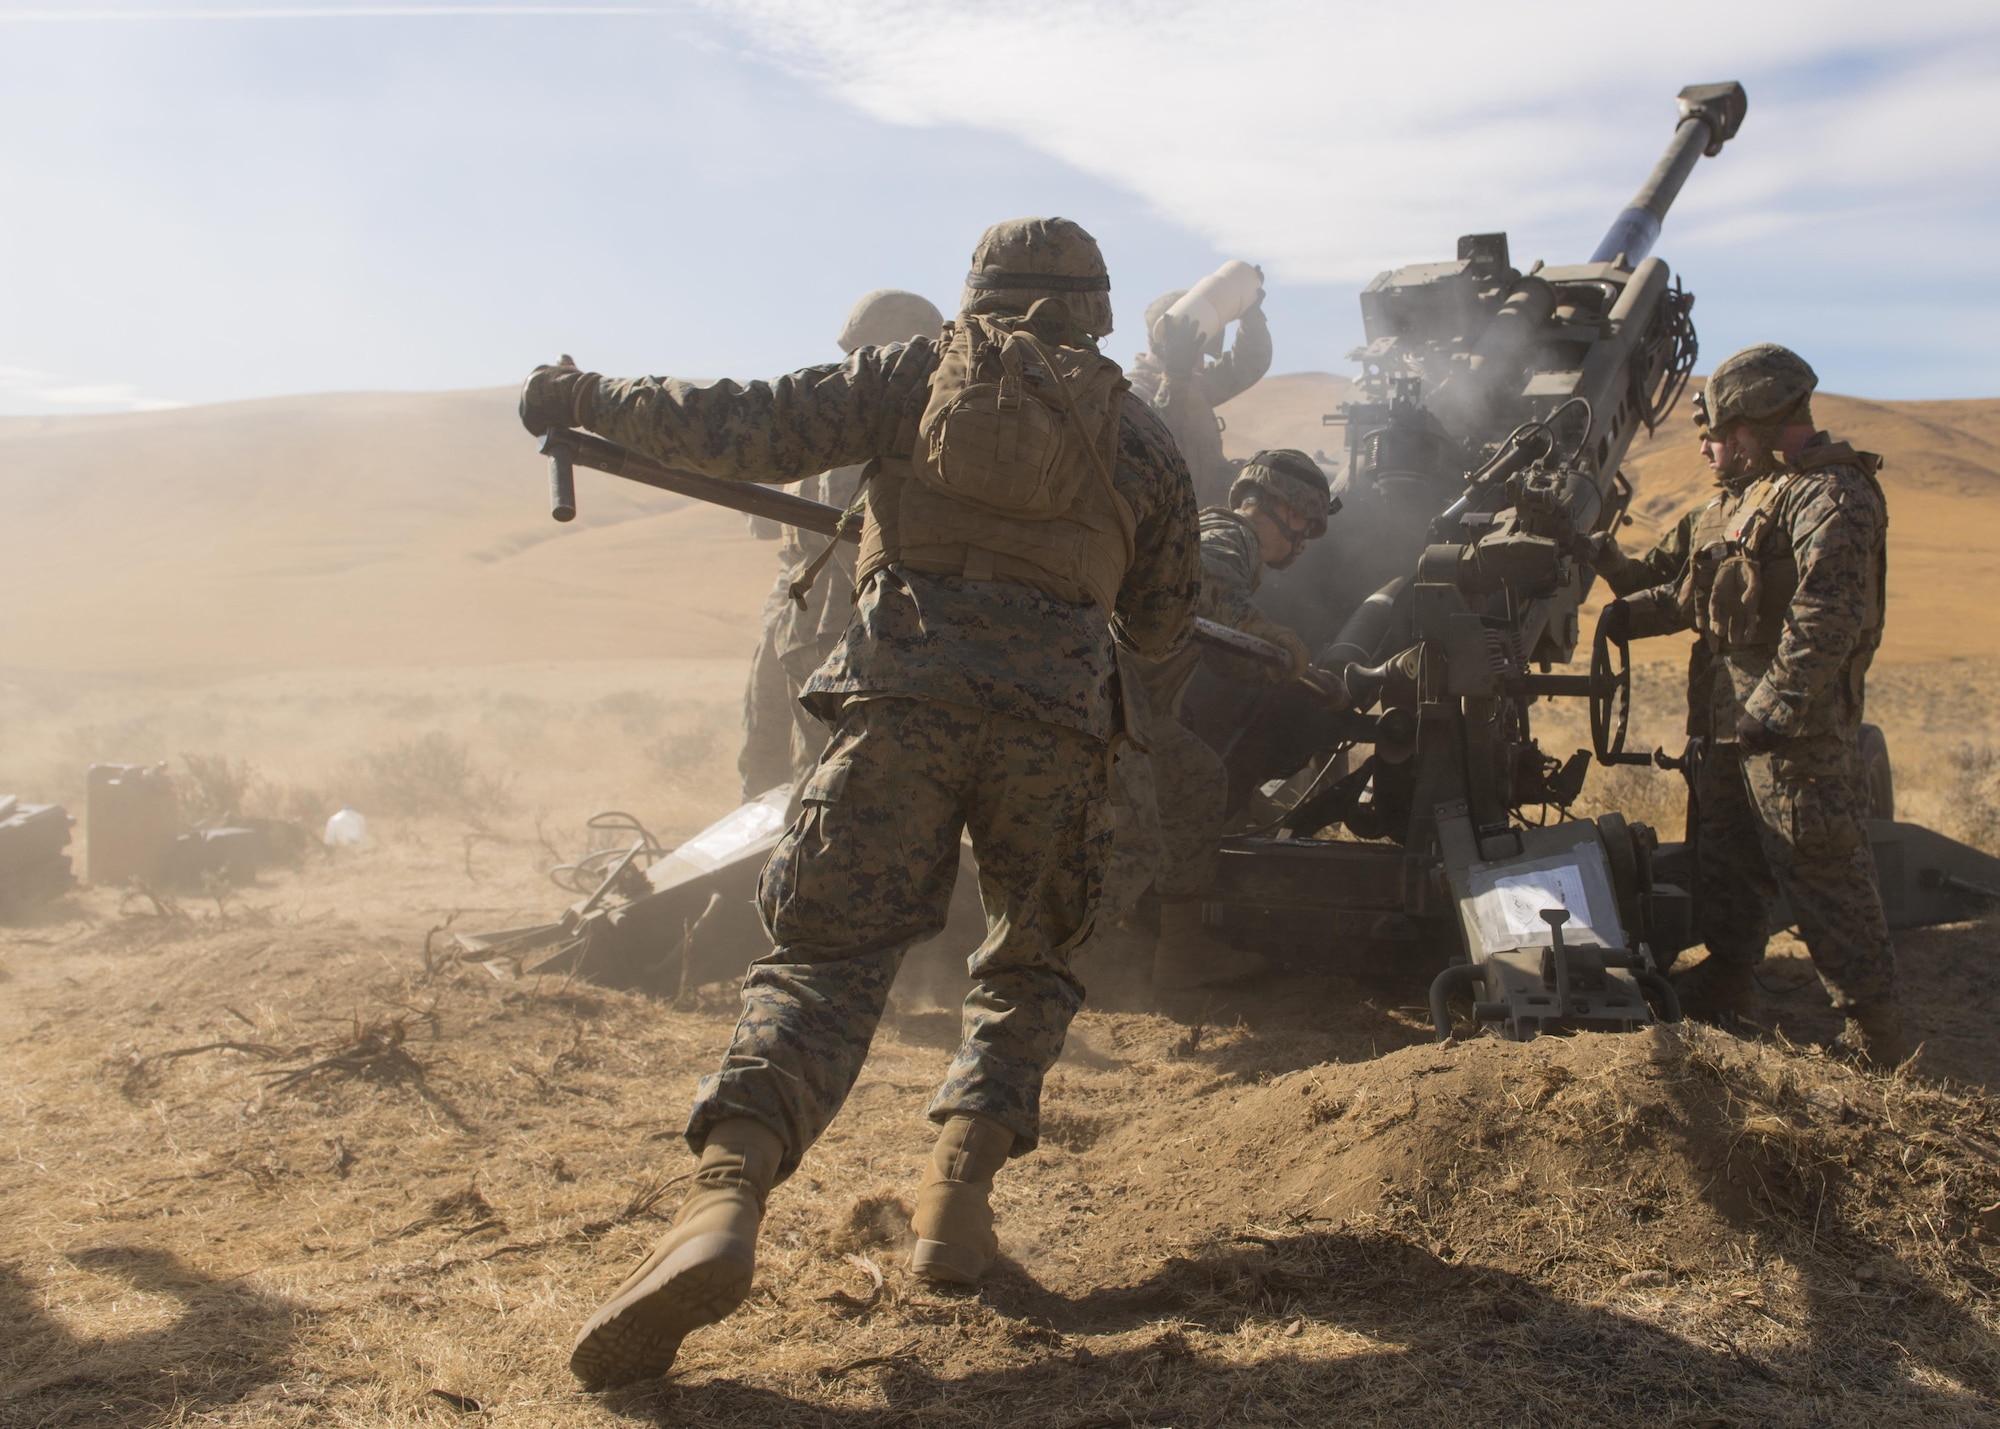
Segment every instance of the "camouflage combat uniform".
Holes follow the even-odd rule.
[[[804,689],[807,706],[833,726],[831,742],[803,791],[803,808],[766,867],[758,897],[775,948],[747,974],[742,1016],[721,1072],[702,1081],[686,1134],[698,1151],[716,1124],[743,1117],[773,1129],[785,1144],[779,1177],[787,1175],[837,1112],[860,1068],[905,948],[943,928],[963,827],[971,830],[990,933],[969,962],[975,984],[964,1005],[963,1044],[929,1110],[936,1122],[967,1111],[990,1117],[1014,1133],[1017,1156],[1037,1145],[1041,1081],[1083,996],[1068,960],[1091,926],[1108,829],[1106,752],[1118,718],[1113,640],[1164,657],[1183,642],[1200,586],[1194,504],[1187,472],[1166,431],[1144,402],[1125,396],[1113,485],[1137,517],[1132,556],[1109,625],[1099,606],[1061,601],[1022,584],[926,574],[893,564],[866,579],[844,634]],[[818,470],[910,454],[939,352],[932,341],[857,350],[844,364],[808,368],[769,383],[695,385],[672,379],[603,380],[581,403],[584,424],[632,449],[725,479],[786,483]]]
[[[1886,594],[1886,504],[1874,474],[1880,460],[1818,433],[1793,461],[1723,493],[1696,514],[1688,541],[1694,557],[1678,584],[1629,597],[1635,637],[1696,628],[1715,665],[1705,707],[1691,711],[1696,730],[1712,740],[1699,784],[1703,936],[1713,959],[1746,963],[1762,957],[1773,896],[1784,893],[1834,1005],[1844,1008],[1889,1002],[1895,994],[1894,959],[1864,825],[1868,803],[1857,752],[1866,674],[1882,635]],[[1761,572],[1738,629],[1726,630],[1712,612],[1718,561],[1730,555],[1736,531]],[[1775,748],[1747,754],[1736,741],[1737,722],[1746,712],[1777,734]]]
[[[1204,657],[1228,663],[1232,673],[1260,681],[1269,678],[1263,667],[1191,646],[1163,661],[1134,660],[1145,695],[1148,719],[1145,729],[1158,849],[1156,861],[1143,846],[1113,844],[1118,882],[1129,885],[1133,862],[1156,863],[1151,880],[1162,898],[1198,898],[1214,879],[1229,783],[1222,759],[1180,720],[1182,699]],[[1202,583],[1198,615],[1234,629],[1260,630],[1266,618],[1251,602],[1262,572],[1258,539],[1247,518],[1227,508],[1213,507],[1199,512]],[[1145,800],[1149,791],[1127,780],[1123,791],[1128,801]],[[1135,833],[1143,830],[1147,821],[1143,815],[1132,823]]]
[[[780,572],[762,611],[763,634],[753,658],[745,695],[743,747],[737,763],[745,802],[780,784],[797,784],[811,770],[826,742],[828,729],[798,703],[808,677],[831,653],[851,614],[855,555],[851,543],[841,542],[806,593],[803,609],[791,596],[791,587],[826,546],[828,537],[751,517],[753,534],[774,533],[779,541]],[[845,509],[858,491],[864,465],[851,465],[820,474],[799,485],[798,495]]]
[[[1152,351],[1140,354],[1127,370],[1134,389],[1159,411],[1187,463],[1195,484],[1197,503],[1202,506],[1225,505],[1232,472],[1221,443],[1223,423],[1214,410],[1250,389],[1270,370],[1273,352],[1268,323],[1259,305],[1247,310],[1239,321],[1237,333],[1229,350],[1215,360],[1196,353],[1192,370],[1170,373]]]

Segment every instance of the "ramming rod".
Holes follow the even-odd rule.
[[[687,497],[766,518],[819,534],[859,542],[859,523],[842,524],[843,509],[754,483],[728,481],[661,464],[595,435],[567,428],[554,428],[542,438],[540,449],[550,460],[552,515],[559,521],[573,520],[576,509],[572,467],[583,466]],[[1213,621],[1197,617],[1192,634],[1197,642],[1286,671],[1292,667],[1289,655],[1280,647]]]

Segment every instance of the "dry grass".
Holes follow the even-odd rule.
[[[147,716],[172,748],[220,748],[310,788],[345,759],[407,739],[387,716],[465,740],[471,769],[515,775],[522,807],[468,843],[463,815],[386,817],[374,846],[307,863],[221,901],[87,890],[0,934],[0,1083],[14,1131],[0,1155],[0,1425],[519,1425],[1084,1426],[1288,1424],[1975,1424],[2000,1416],[1995,1304],[2000,1183],[1991,969],[2000,926],[1932,930],[1900,940],[1911,1013],[1933,1080],[1863,1076],[1795,1046],[1832,1028],[1798,945],[1780,938],[1760,976],[1760,1045],[1709,1035],[1432,1047],[1418,989],[1305,979],[1158,1008],[1126,966],[1085,967],[1094,997],[1049,1085],[1044,1146],[1000,1179],[1004,1264],[977,1294],[936,1292],[904,1270],[908,1207],[929,1136],[920,1112],[957,1036],[954,1013],[905,1010],[887,1022],[848,1108],[772,1204],[757,1290],[738,1316],[689,1340],[673,1380],[597,1397],[578,1393],[563,1366],[573,1329],[660,1232],[691,1164],[678,1135],[693,1080],[716,1063],[735,1015],[728,988],[692,991],[673,1006],[554,979],[508,982],[440,956],[439,926],[507,927],[553,908],[531,809],[568,845],[593,807],[630,806],[669,842],[730,803],[726,688],[706,702],[651,696],[625,674],[588,689],[348,690],[344,745],[312,735],[288,763],[279,745],[312,701],[283,691],[248,712],[258,738],[199,743],[172,699]],[[1906,800],[1951,799],[1953,768],[1891,682],[1890,719]],[[707,732],[710,764],[653,769],[644,746],[698,747]],[[1671,681],[1642,710],[1653,742],[1672,730]],[[26,749],[59,747],[52,715],[15,724]],[[90,695],[97,728],[139,717]]]

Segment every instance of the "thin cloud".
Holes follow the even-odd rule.
[[[1946,0],[1896,5],[1827,0],[1738,7],[1720,38],[1714,26],[1666,24],[1636,40],[1630,27],[1604,25],[1600,6],[1543,0],[1502,7],[1476,0],[1446,0],[1429,8],[1419,40],[1401,10],[1280,0],[1139,5],[1021,0],[1007,7],[945,7],[906,0],[707,0],[758,51],[881,119],[910,126],[971,125],[1000,130],[1132,192],[1225,250],[1264,258],[1284,281],[1351,282],[1438,249],[1459,232],[1502,226],[1586,251],[1667,141],[1681,84],[1740,77],[1752,94],[1744,136],[1690,185],[1690,204],[1726,179],[1734,196],[1787,194],[1785,208],[1812,213],[1819,193],[1843,206],[1863,190],[1902,192],[1946,182],[1989,193],[2000,178],[2000,126],[1989,122],[2000,77],[2000,11]],[[1515,63],[1547,39],[1561,63],[1534,69]],[[1009,77],[1005,87],[967,87],[966,66]],[[1802,101],[1760,106],[1759,93],[1805,92]]]
[[[154,21],[243,21],[410,18],[456,18],[656,16],[685,13],[688,7],[652,5],[470,4],[466,5],[404,5],[120,8],[114,9],[0,9],[0,23],[44,24],[61,23],[108,23]]]

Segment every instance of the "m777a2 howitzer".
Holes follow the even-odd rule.
[[[1591,764],[1656,764],[1690,774],[1701,752],[1638,754],[1624,749],[1631,683],[1624,648],[1598,634],[1587,674],[1558,673],[1580,646],[1579,614],[1593,579],[1578,540],[1617,525],[1633,492],[1619,469],[1635,436],[1664,419],[1694,370],[1692,301],[1650,251],[1667,210],[1702,154],[1716,155],[1741,125],[1747,101],[1739,84],[1684,89],[1675,133],[1660,162],[1585,264],[1515,270],[1503,233],[1461,238],[1457,260],[1387,272],[1364,291],[1360,399],[1347,404],[1342,518],[1263,598],[1319,651],[1317,681],[1257,690],[1216,678],[1189,693],[1188,718],[1228,763],[1234,804],[1277,779],[1306,790],[1262,835],[1228,838],[1207,906],[1214,929],[1300,969],[1340,961],[1429,976],[1439,1035],[1450,1034],[1449,998],[1470,993],[1475,1021],[1519,1038],[1561,1029],[1627,1030],[1677,1013],[1662,973],[1697,929],[1693,849],[1616,815],[1570,818]],[[762,941],[750,901],[757,871],[782,829],[790,791],[775,788],[669,853],[645,835],[592,856],[568,875],[580,899],[559,922],[460,940],[492,966],[583,973],[605,983],[658,987],[732,973]],[[2000,884],[2000,862],[1925,829],[1882,819],[1871,826],[1892,926],[1969,917]],[[840,512],[782,492],[669,469],[588,434],[558,429],[545,438],[556,518],[574,516],[576,464],[830,535]],[[1587,698],[1594,748],[1560,761],[1545,756],[1530,731],[1531,708],[1545,698]],[[1203,625],[1203,642],[1283,665],[1282,653],[1230,630]]]
[[[1267,594],[1269,611],[1304,633],[1322,669],[1339,672],[1355,708],[1334,713],[1287,690],[1248,696],[1211,679],[1188,696],[1195,728],[1227,758],[1237,806],[1258,786],[1313,768],[1317,776],[1271,832],[1227,840],[1209,914],[1225,936],[1309,962],[1316,956],[1442,970],[1431,986],[1438,1035],[1451,1034],[1450,997],[1469,993],[1475,1022],[1520,1038],[1555,1029],[1626,1030],[1679,1012],[1662,973],[1697,934],[1694,849],[1617,815],[1569,818],[1592,763],[1654,765],[1686,775],[1691,805],[1698,741],[1677,756],[1625,750],[1631,683],[1626,648],[1598,628],[1586,675],[1554,672],[1577,654],[1580,611],[1593,581],[1581,538],[1617,527],[1633,494],[1619,468],[1636,436],[1665,419],[1695,368],[1692,298],[1650,252],[1668,208],[1701,155],[1718,155],[1746,114],[1744,89],[1733,82],[1684,88],[1675,133],[1659,163],[1585,264],[1516,270],[1503,233],[1462,237],[1457,260],[1385,272],[1364,290],[1360,399],[1347,404],[1343,521]],[[1893,926],[1968,916],[1967,887],[1993,887],[2000,863],[1932,832],[1882,819],[1872,829]],[[1588,699],[1593,748],[1562,761],[1545,756],[1529,729],[1536,702],[1567,697]]]

